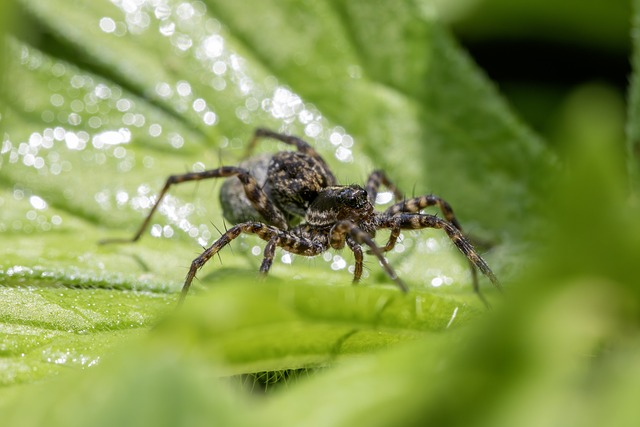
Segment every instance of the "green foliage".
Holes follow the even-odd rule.
[[[240,2],[172,3],[170,8],[109,2],[20,0],[19,13],[38,33],[12,32],[7,41],[6,87],[0,100],[4,137],[0,159],[0,385],[1,425],[381,425],[636,425],[640,418],[632,397],[640,393],[639,293],[635,257],[640,251],[639,211],[630,199],[628,164],[634,177],[637,158],[617,144],[614,116],[603,129],[594,124],[613,109],[595,106],[570,113],[561,151],[553,153],[515,117],[493,87],[456,44],[428,4],[413,2]],[[174,189],[154,222],[153,232],[135,245],[99,247],[97,240],[133,233],[167,174],[237,162],[255,126],[266,126],[304,136],[324,154],[342,182],[362,182],[373,167],[384,167],[406,192],[439,194],[452,203],[466,228],[494,246],[486,257],[508,290],[501,296],[482,283],[495,308],[487,313],[472,292],[465,262],[437,231],[405,236],[404,251],[389,256],[412,290],[407,296],[399,293],[375,264],[362,286],[350,286],[350,274],[335,259],[276,263],[270,278],[257,284],[254,273],[261,260],[250,253],[259,240],[244,238],[207,265],[182,310],[172,309],[186,269],[198,251],[224,227],[212,183]],[[236,384],[238,374],[306,371],[299,380],[258,399]],[[630,94],[629,147],[636,146],[638,80],[635,72]],[[589,88],[576,94],[572,105],[593,104],[584,100],[607,98]],[[433,279],[444,277],[453,283],[435,288]],[[277,150],[277,144],[265,143],[263,151]]]

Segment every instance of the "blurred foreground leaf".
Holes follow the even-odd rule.
[[[622,191],[609,191],[602,198],[610,209],[605,212],[591,209],[590,192],[624,188],[621,159],[608,143],[594,142],[567,147],[565,160],[571,171],[561,177],[551,197],[562,209],[550,209],[544,214],[550,231],[536,242],[545,250],[510,291],[506,302],[489,315],[444,334],[430,334],[386,351],[339,360],[334,368],[259,400],[245,398],[227,381],[216,380],[233,359],[241,362],[243,345],[234,346],[236,334],[251,333],[243,341],[268,340],[285,345],[289,339],[299,343],[280,354],[294,357],[317,354],[316,339],[326,332],[377,324],[378,330],[407,324],[408,298],[396,298],[386,305],[370,298],[377,290],[362,288],[335,288],[331,301],[345,304],[331,308],[318,300],[327,296],[319,286],[284,286],[271,282],[260,288],[250,283],[239,287],[241,292],[258,292],[262,312],[250,298],[234,299],[231,287],[221,286],[184,306],[189,308],[165,320],[137,345],[130,345],[91,371],[23,389],[21,394],[12,394],[0,414],[10,425],[111,425],[115,422],[172,425],[188,422],[198,426],[217,421],[226,425],[370,425],[535,426],[540,425],[635,426],[640,420],[635,398],[640,392],[640,342],[639,338],[640,294],[634,257],[640,250],[640,227],[637,208],[630,208]],[[268,332],[272,324],[308,321],[318,334],[296,335],[296,328],[287,327],[294,334],[282,340]],[[364,328],[338,342],[362,345],[367,334]],[[615,224],[624,233],[605,227],[596,230],[583,224]],[[333,322],[334,328],[321,330],[323,322]],[[53,400],[54,390],[65,390]]]

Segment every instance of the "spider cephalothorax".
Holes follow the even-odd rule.
[[[320,191],[308,208],[304,218],[306,223],[315,226],[325,226],[333,224],[339,221],[349,220],[353,222],[361,228],[364,228],[363,224],[371,219],[374,212],[374,207],[369,201],[366,191],[362,187],[355,185],[347,186],[333,186],[327,187]],[[369,234],[373,235],[375,232],[375,228],[367,227]]]
[[[272,264],[276,248],[280,247],[292,253],[307,256],[318,255],[330,249],[342,249],[346,245],[355,255],[354,282],[359,281],[362,275],[364,258],[362,246],[368,247],[368,252],[375,255],[390,278],[404,291],[409,290],[384,257],[384,252],[393,249],[402,229],[442,228],[456,246],[469,260],[473,275],[474,289],[486,304],[477,284],[476,267],[498,287],[498,281],[486,263],[464,236],[449,204],[437,196],[427,195],[405,199],[383,172],[378,170],[370,175],[365,186],[351,185],[339,185],[323,158],[308,144],[299,138],[258,128],[249,147],[250,152],[260,138],[269,137],[296,147],[296,151],[282,151],[270,156],[261,156],[247,160],[238,166],[224,166],[216,169],[170,176],[166,182],[151,210],[132,239],[113,239],[102,242],[134,242],[140,238],[156,209],[169,188],[174,184],[211,178],[228,177],[221,190],[221,201],[224,217],[235,224],[193,261],[182,289],[180,301],[184,299],[197,272],[209,259],[242,233],[254,234],[266,241],[260,272],[266,275]],[[382,212],[375,212],[374,203],[381,184],[393,192],[397,202]],[[372,240],[379,229],[388,229],[392,232],[385,246],[380,247]],[[438,206],[445,219],[420,212],[428,206]]]

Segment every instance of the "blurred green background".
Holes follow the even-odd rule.
[[[606,132],[619,146],[623,145],[626,116],[625,102],[631,70],[631,3],[626,1],[573,1],[561,2],[526,0],[517,3],[499,0],[471,1],[455,2],[466,5],[450,16],[452,30],[474,59],[500,89],[520,116],[553,147],[561,147],[564,142],[589,131],[584,128],[585,124],[596,127],[596,131]]]

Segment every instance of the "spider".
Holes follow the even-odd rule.
[[[135,242],[142,236],[158,206],[172,185],[186,182],[214,178],[227,178],[221,189],[221,202],[224,217],[234,224],[192,262],[179,297],[179,305],[185,299],[196,273],[219,251],[243,233],[254,234],[266,242],[259,273],[266,275],[271,268],[277,246],[301,256],[314,256],[331,249],[342,249],[346,246],[353,252],[355,259],[353,282],[357,283],[361,278],[363,270],[363,244],[368,248],[367,253],[376,256],[385,272],[403,292],[408,292],[408,288],[384,257],[384,253],[393,249],[402,230],[430,228],[442,229],[470,262],[474,290],[487,307],[488,303],[479,290],[476,268],[489,278],[497,288],[501,288],[497,278],[463,233],[450,205],[436,195],[427,195],[406,199],[382,170],[376,170],[369,176],[365,186],[339,184],[325,161],[314,148],[300,138],[265,129],[257,128],[246,152],[251,153],[260,139],[271,138],[295,147],[295,151],[281,151],[267,157],[253,157],[237,166],[223,166],[215,169],[169,176],[150,211],[132,239],[107,239],[100,243],[118,243]],[[392,192],[396,202],[382,213],[374,210],[375,199],[382,184]],[[390,229],[390,236],[385,246],[380,247],[372,240],[379,229]],[[437,206],[445,218],[420,212],[430,206]]]

